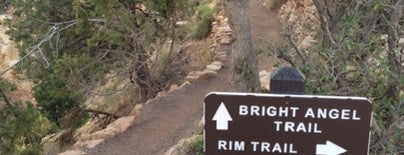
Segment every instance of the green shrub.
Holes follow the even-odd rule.
[[[57,78],[53,78],[39,84],[34,87],[34,94],[35,98],[38,102],[42,114],[50,120],[58,125],[60,120],[69,110],[78,105],[82,97],[78,92],[74,92],[67,87],[65,82]]]
[[[196,155],[204,155],[204,140],[202,135],[199,135],[194,143],[192,143],[190,147],[193,154],[194,152],[195,154]]]
[[[2,88],[10,91],[14,91],[17,90],[17,85],[14,83],[10,81],[6,80],[0,80],[0,87],[2,87]]]
[[[44,136],[50,132],[51,127],[51,123],[38,112],[36,108],[32,106],[32,103],[27,102],[26,104],[18,103],[13,103],[13,106],[7,106],[3,109],[0,109],[0,123],[1,121],[0,130],[0,155],[7,154],[34,155],[40,155],[42,150],[41,145],[41,140]]]
[[[198,8],[195,21],[196,22],[194,26],[191,29],[191,33],[190,35],[192,39],[202,39],[208,37],[209,33],[211,29],[211,24],[214,20],[213,11],[213,9],[206,5],[202,5],[202,6]]]

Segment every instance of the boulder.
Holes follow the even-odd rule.
[[[216,71],[220,70],[223,66],[224,64],[222,62],[218,61],[216,61],[212,62],[209,66],[208,64],[206,67],[207,70]]]
[[[264,71],[260,71],[259,74],[260,83],[262,91],[263,90],[269,90],[270,88],[270,72]]]
[[[113,128],[118,130],[119,133],[126,131],[128,128],[132,126],[135,120],[135,116],[129,116],[125,117],[122,117],[116,120],[107,126],[107,130],[109,128]]]
[[[71,138],[71,134],[72,134],[71,130],[62,130],[60,132],[45,136],[41,141],[43,152],[44,155],[53,155],[57,154],[61,151],[62,145],[65,140],[69,140]]]

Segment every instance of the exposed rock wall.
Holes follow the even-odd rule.
[[[0,17],[0,73],[1,73],[15,64],[19,61],[19,56],[17,48],[15,47],[15,43],[11,41],[9,36],[6,33],[8,29],[5,23],[5,19],[11,19],[12,17],[7,14],[2,14]],[[16,72],[12,70],[6,72],[0,76],[0,78],[8,80],[16,84],[17,90],[9,93],[8,96],[11,100],[16,101],[23,101],[21,102],[29,101],[35,104],[36,102],[32,95],[33,82],[29,80],[23,75]]]
[[[290,28],[291,31],[296,40],[296,41],[300,48],[308,48],[310,45],[310,43],[316,42],[315,39],[318,35],[318,31],[320,30],[320,22],[318,13],[316,8],[312,0],[290,0],[280,7],[279,13],[279,17],[281,21],[285,28]]]
[[[9,36],[7,34],[6,36],[7,27],[5,24],[5,20],[8,19],[12,18],[8,15],[2,14],[4,15],[0,15],[0,70],[1,68],[0,72],[10,67],[15,64],[18,60],[19,58],[17,50],[15,47],[14,43],[11,41]],[[11,71],[6,73],[1,77],[9,79],[13,76]]]

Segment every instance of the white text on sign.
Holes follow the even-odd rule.
[[[298,151],[294,148],[292,143],[275,143],[265,142],[253,141],[249,142],[241,141],[233,141],[219,140],[217,145],[219,151],[229,151],[242,152],[248,150],[246,149],[251,149],[253,152],[270,153],[294,154],[298,154]],[[248,146],[245,145],[250,145]]]
[[[279,117],[287,118],[291,118],[302,117],[308,119],[319,119],[342,120],[352,120],[357,121],[361,120],[357,114],[357,110],[347,109],[343,109],[329,108],[331,109],[323,108],[314,108],[300,109],[299,107],[275,106],[269,106],[247,105],[239,105],[239,116],[264,117],[268,117],[281,118]],[[314,133],[318,134],[322,132],[319,127],[318,123],[312,122],[303,122],[281,121],[274,121],[273,124],[275,127],[275,131],[280,132],[286,132],[309,133]]]
[[[299,107],[285,107],[279,106],[281,107],[271,106],[265,106],[249,105],[251,106],[245,105],[240,105],[239,108],[239,115],[242,116],[257,116],[280,117],[290,117],[295,118],[300,109]],[[360,119],[357,115],[357,110],[345,109],[338,109],[332,108],[334,109],[320,108],[315,109],[311,108],[308,108],[308,109],[303,112],[305,112],[304,117],[307,118],[328,119],[337,120],[335,119],[348,120],[360,120]]]

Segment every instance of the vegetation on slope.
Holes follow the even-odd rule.
[[[401,154],[404,150],[404,126],[399,124],[404,122],[404,45],[399,43],[400,38],[404,38],[404,25],[403,20],[404,0],[379,0],[357,1],[346,0],[342,1],[313,0],[320,16],[321,29],[315,39],[321,42],[315,46],[308,49],[299,49],[296,43],[294,31],[290,29],[285,30],[285,40],[286,44],[276,47],[270,45],[271,54],[300,69],[306,75],[306,93],[311,94],[353,96],[364,96],[369,98],[373,103],[374,121],[372,125],[372,133],[371,152],[375,154]],[[309,29],[311,25],[307,25]]]
[[[2,154],[19,154],[30,145],[34,150],[27,154],[38,154],[40,149],[40,138],[58,128],[76,128],[82,121],[69,121],[76,123],[64,125],[63,121],[65,116],[71,113],[84,117],[83,112],[109,114],[92,110],[87,110],[83,103],[93,92],[96,86],[108,80],[106,78],[129,79],[131,83],[123,88],[133,87],[133,102],[142,102],[154,96],[170,82],[177,78],[179,70],[174,68],[168,69],[173,65],[179,65],[174,60],[174,41],[178,39],[177,34],[177,21],[188,20],[200,2],[195,0],[84,0],[47,0],[37,1],[14,0],[1,2],[3,8],[3,2],[7,2],[7,7],[12,7],[13,20],[7,21],[10,29],[8,33],[15,42],[17,42],[21,60],[13,67],[25,74],[36,83],[34,90],[34,97],[38,103],[36,108],[30,105],[10,103],[4,106],[0,120],[11,123],[6,123],[2,126],[0,149]],[[157,62],[150,57],[159,54],[162,48],[171,40],[168,54],[164,59]],[[52,128],[41,125],[41,121],[49,120],[48,125],[53,123]],[[27,123],[22,120],[29,121],[24,128],[33,130],[19,130],[21,123]],[[102,95],[109,94],[122,90],[117,88],[108,92],[98,93]],[[210,21],[205,22],[203,30],[209,30]],[[4,132],[11,128],[19,133]],[[34,137],[26,140],[25,136]],[[109,115],[116,117],[113,113]]]

